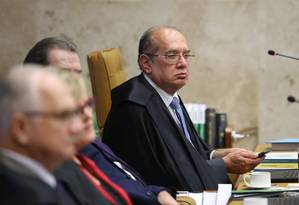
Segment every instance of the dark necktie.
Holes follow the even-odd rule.
[[[177,97],[173,97],[173,99],[171,103],[170,102],[170,107],[174,110],[179,121],[180,128],[181,128],[187,140],[193,145],[191,140],[189,132],[187,128],[185,119],[182,109],[180,105],[179,99]]]

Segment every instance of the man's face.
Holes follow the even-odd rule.
[[[155,52],[160,56],[151,56],[152,60],[148,61],[146,72],[151,79],[163,90],[170,94],[174,94],[178,90],[185,85],[188,79],[189,74],[188,70],[189,64],[183,56],[184,55],[190,52],[185,38],[182,34],[175,30],[169,29],[163,29],[157,31],[152,34],[155,43],[160,48]],[[176,63],[169,63],[165,57],[165,56],[171,54],[181,55],[179,59]]]
[[[29,117],[28,135],[29,140],[27,146],[30,146],[31,151],[30,152],[31,157],[43,163],[45,167],[51,169],[53,165],[58,164],[67,159],[71,159],[74,155],[76,151],[74,145],[72,137],[76,135],[82,128],[82,124],[78,116],[76,117],[68,115],[58,117],[38,115],[37,116]],[[41,101],[40,102],[41,105],[38,111],[41,113],[62,113],[66,111],[71,111],[76,109],[76,105],[67,86],[60,80],[53,78],[54,79],[47,80],[43,82],[39,93]]]
[[[50,49],[48,53],[48,61],[49,65],[55,66],[61,68],[73,70],[78,72],[82,72],[82,70],[79,57],[77,53],[61,49],[57,48],[52,48],[54,49]]]

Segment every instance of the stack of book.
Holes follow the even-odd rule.
[[[286,151],[287,150],[293,150],[297,151],[297,150],[299,147],[299,138],[287,138],[285,139],[274,140],[267,142],[272,144],[272,150],[276,150],[277,151],[282,150]]]
[[[224,148],[225,146],[225,139],[224,141],[225,135],[225,130],[227,127],[227,114],[225,113],[217,113],[215,108],[207,108],[206,111],[205,130],[205,141],[213,148]]]
[[[203,140],[213,148],[224,148],[225,146],[225,130],[227,127],[227,114],[225,113],[217,113],[216,109],[207,107],[207,105],[203,104],[193,104],[189,103],[191,104],[185,104],[185,106],[188,112],[196,130],[199,137]]]
[[[291,151],[285,150],[287,151],[272,151],[268,153],[267,153],[265,158],[255,169],[255,171],[266,171],[271,172],[271,181],[274,182],[298,182],[298,155],[297,151]]]

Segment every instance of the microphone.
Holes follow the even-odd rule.
[[[299,101],[293,96],[288,96],[287,99],[288,102],[291,103],[299,103]]]
[[[274,56],[275,56],[275,55],[284,57],[289,58],[296,60],[299,60],[299,58],[294,57],[282,54],[278,53],[277,53],[273,50],[268,50],[268,54]]]

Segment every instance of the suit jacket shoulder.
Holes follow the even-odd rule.
[[[1,204],[10,205],[20,204],[31,205],[59,205],[57,198],[56,192],[49,186],[38,178],[20,173],[10,169],[0,164],[0,200]]]
[[[90,205],[110,205],[110,201],[109,203],[94,187],[91,183],[80,170],[78,166],[72,161],[67,161],[60,167],[56,170],[55,170],[54,174],[58,180],[62,183],[71,195],[75,198],[76,198],[79,203],[79,204]]]

